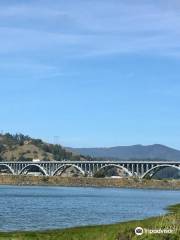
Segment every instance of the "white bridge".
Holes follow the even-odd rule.
[[[120,169],[123,173],[125,177],[132,176],[136,176],[140,178],[151,177],[160,170],[168,167],[176,169],[180,171],[180,161],[69,161],[50,161],[28,162],[0,162],[0,173],[7,172],[14,175],[25,175],[32,171],[32,170],[36,169],[42,174],[48,176],[54,176],[58,175],[59,176],[64,172],[70,167],[72,167],[78,171],[84,176],[92,176],[96,174],[102,170],[107,170],[111,168],[115,168]]]

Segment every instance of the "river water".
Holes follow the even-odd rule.
[[[164,208],[171,204],[180,203],[180,191],[156,190],[127,189],[115,188],[89,188],[67,187],[43,187],[5,186],[0,186],[0,231],[29,230],[35,230],[56,229],[77,226],[100,224],[106,224],[130,220],[137,219],[143,219],[152,216],[161,215],[165,212]]]

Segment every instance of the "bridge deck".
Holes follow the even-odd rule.
[[[43,164],[47,163],[54,164],[54,163],[58,164],[62,163],[69,164],[81,164],[85,163],[90,164],[124,164],[158,164],[180,164],[180,160],[178,161],[164,161],[166,160],[160,161],[148,161],[144,160],[139,161],[135,160],[116,161],[97,161],[76,161],[66,160],[64,161],[40,161],[36,162],[30,161],[4,161],[0,162],[0,164],[14,164],[12,163],[21,164]]]

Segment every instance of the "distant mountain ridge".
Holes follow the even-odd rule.
[[[123,160],[136,159],[154,159],[165,160],[180,161],[180,150],[178,150],[159,144],[156,144],[152,145],[148,145],[146,146],[142,145],[122,146],[113,147],[107,148],[68,148],[72,151],[83,155],[87,155],[93,157],[100,158],[115,159],[119,160],[119,159]]]

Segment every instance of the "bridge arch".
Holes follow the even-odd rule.
[[[19,175],[22,175],[25,170],[27,169],[27,173],[28,171],[31,167],[36,167],[44,174],[42,175],[48,176],[48,175],[45,169],[39,165],[37,164],[29,164],[23,168],[20,172]]]
[[[67,168],[72,167],[73,167],[78,170],[83,174],[81,175],[85,175],[85,172],[82,170],[83,169],[73,164],[64,164],[58,168],[54,171],[53,176],[55,176],[62,168],[62,173],[61,171],[60,176]]]
[[[129,175],[127,176],[133,176],[133,174],[126,168],[120,165],[114,164],[109,164],[107,165],[102,166],[104,167],[99,168],[97,172],[99,172],[104,169],[106,168],[113,167],[118,168],[122,170],[126,173]]]
[[[9,165],[2,163],[4,164],[0,164],[0,168],[3,167],[4,167],[10,171],[10,173],[14,175],[14,171]]]
[[[147,175],[148,177],[148,174],[154,170],[158,170],[154,172],[151,177],[155,176],[153,175],[155,174],[160,170],[167,167],[174,168],[180,171],[180,167],[179,167],[175,165],[165,164],[161,165],[158,165],[154,167],[153,167],[146,172],[141,176],[142,179],[146,177]]]

